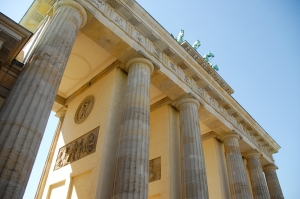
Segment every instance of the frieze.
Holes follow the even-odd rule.
[[[96,146],[99,130],[100,127],[98,127],[84,135],[79,138],[60,148],[58,153],[56,162],[54,167],[54,171],[55,170],[59,169],[69,164],[87,156],[95,152],[96,150]]]
[[[147,37],[143,38],[137,35],[138,30],[135,27],[127,28],[131,25],[124,19],[120,20],[121,18],[113,8],[112,8],[107,4],[103,6],[109,7],[105,11],[98,9],[109,18],[120,26],[130,36],[144,47],[146,51],[159,59],[165,67],[166,67],[193,90],[198,96],[206,101],[210,105],[228,121],[237,129],[248,138],[251,140],[249,132],[238,122],[236,120],[232,115],[228,113],[228,111],[220,106],[217,100],[211,99],[210,95],[193,79],[190,77],[188,82],[186,77],[189,76],[179,67],[175,64],[171,62],[169,56],[164,56],[170,61],[163,61],[161,56],[165,54],[159,50]],[[224,90],[230,94],[233,92],[226,84],[222,82],[215,72],[207,63],[202,61],[198,56],[193,57],[203,69],[204,68],[220,85]],[[257,146],[263,151],[270,157],[272,158],[268,150],[264,147],[259,147],[256,141],[252,142]],[[88,0],[89,4],[96,0]],[[190,51],[190,49],[186,49],[184,50]],[[120,18],[116,18],[117,15]],[[144,39],[144,44],[142,40]]]
[[[161,178],[161,157],[156,158],[151,160],[149,160],[149,182],[154,182],[152,181],[160,180]]]

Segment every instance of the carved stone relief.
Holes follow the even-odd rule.
[[[143,45],[144,45],[145,39],[143,35],[138,31],[134,31],[137,33],[135,33],[136,35],[135,39],[140,43]]]
[[[189,76],[185,74],[184,77],[184,81],[188,84],[190,85],[191,84]]]
[[[79,124],[81,123],[87,118],[91,111],[93,107],[94,103],[94,97],[90,95],[91,96],[86,97],[81,103],[78,107],[74,117],[75,123]]]
[[[161,58],[161,54],[160,56],[161,53],[160,50],[156,47],[154,47],[153,54],[159,59]]]
[[[160,180],[161,178],[161,157],[156,158],[151,160],[149,160],[149,182],[154,182],[152,181]]]
[[[171,62],[170,61],[170,66],[173,71],[176,72],[176,66]]]
[[[101,11],[103,12],[105,7],[105,2],[101,0],[88,0],[89,2]]]
[[[58,153],[56,162],[54,168],[54,170],[56,170],[71,163],[80,159],[96,151],[96,146],[99,130],[100,127],[97,127],[97,128],[84,135],[79,138],[60,148]]]
[[[125,29],[126,23],[126,21],[120,16],[116,13],[114,13],[114,22],[123,29]]]

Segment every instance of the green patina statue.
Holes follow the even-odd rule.
[[[219,71],[218,65],[214,64],[216,65],[212,65],[212,67],[215,71]]]
[[[208,63],[214,56],[210,51],[206,53],[203,58],[204,58],[204,61],[205,59]]]
[[[183,41],[184,34],[184,30],[181,29],[181,30],[177,38],[177,42],[181,44]]]
[[[218,65],[215,64],[214,66],[211,62],[208,62],[209,64],[215,71],[219,71]]]
[[[196,40],[196,41],[192,46],[196,51],[198,47],[199,48],[201,45],[199,40]]]

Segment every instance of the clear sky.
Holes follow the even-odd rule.
[[[300,1],[294,0],[254,0],[242,1],[238,0],[224,1],[212,0],[208,1],[186,0],[188,1],[168,0],[138,0],[139,4],[143,6],[166,30],[176,36],[181,29],[185,30],[185,40],[192,44],[198,39],[202,42],[198,51],[202,56],[209,50],[216,56],[212,60],[212,64],[218,64],[220,70],[219,73],[235,91],[233,96],[248,112],[276,141],[282,147],[278,154],[273,155],[279,168],[277,172],[285,198],[290,199],[299,199],[300,169],[300,132],[298,126],[300,122],[300,64]],[[35,193],[56,125],[57,120],[51,115],[48,127],[45,133],[41,146],[24,198],[29,199],[33,198]],[[33,0],[0,0],[0,11],[9,17],[18,22],[31,4]]]

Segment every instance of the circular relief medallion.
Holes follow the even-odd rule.
[[[75,123],[79,124],[81,123],[87,118],[91,111],[93,107],[94,103],[94,98],[91,94],[90,96],[87,96],[81,103],[77,109],[74,120],[75,120]]]

